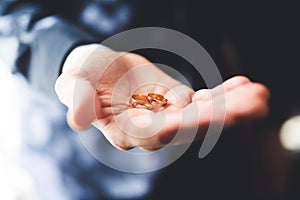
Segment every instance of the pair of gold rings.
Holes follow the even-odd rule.
[[[130,100],[129,101],[129,106],[133,108],[140,108],[156,111],[162,108],[167,105],[168,100],[162,95],[154,93],[149,93],[148,95],[138,94],[134,94],[132,95]]]

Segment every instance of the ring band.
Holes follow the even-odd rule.
[[[140,94],[133,94],[131,97],[130,102],[129,100],[129,104],[131,107],[138,108],[144,108],[149,109],[151,106],[150,100],[149,100],[148,96]]]
[[[151,110],[154,111],[159,111],[161,109],[167,104],[168,100],[163,96],[159,94],[153,93],[149,93],[148,96],[151,100],[151,106],[152,104]]]
[[[148,97],[150,97],[151,100],[151,104],[155,103],[156,104],[162,104],[160,105],[165,106],[167,104],[168,100],[163,96],[159,94],[154,93],[150,93],[149,92]]]

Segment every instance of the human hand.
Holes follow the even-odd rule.
[[[266,87],[258,83],[251,82],[248,78],[241,76],[233,77],[214,89],[204,89],[195,91],[175,80],[159,69],[153,64],[143,57],[132,53],[121,53],[97,48],[97,45],[86,45],[74,49],[66,60],[61,76],[57,79],[55,87],[59,100],[68,107],[67,121],[72,128],[81,130],[87,128],[92,124],[102,132],[112,145],[124,151],[134,147],[138,147],[148,150],[156,150],[168,144],[174,137],[179,129],[198,129],[197,138],[203,137],[210,123],[224,123],[225,128],[232,126],[238,121],[247,121],[263,117],[267,114],[268,108],[267,102],[269,93]],[[128,103],[131,95],[135,93],[147,94],[152,92],[162,94],[168,101],[168,105],[162,110],[155,112],[145,109],[129,108]],[[220,87],[224,89],[223,97],[227,100],[224,106],[225,117],[212,116],[214,104],[224,104],[222,94],[215,92]],[[182,139],[171,143],[178,144],[189,142]]]

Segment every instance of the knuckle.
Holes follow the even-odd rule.
[[[249,78],[248,78],[244,76],[241,75],[234,77],[234,82],[235,80],[236,84],[242,85],[243,84],[250,83],[251,82]]]
[[[258,83],[255,83],[254,85],[256,88],[257,94],[260,98],[261,97],[269,98],[270,94],[270,92],[266,86],[262,84]]]

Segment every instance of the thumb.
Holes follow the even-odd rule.
[[[58,96],[59,100],[69,108],[67,116],[67,120],[72,129],[87,129],[96,118],[95,97],[95,88],[91,85],[90,81],[80,78],[76,78],[71,76],[62,74],[57,80],[55,85],[55,89]]]

